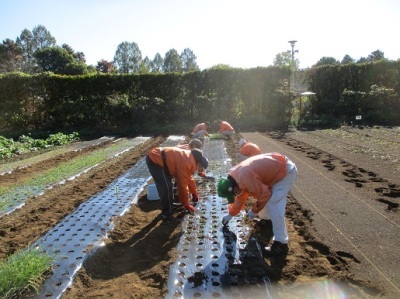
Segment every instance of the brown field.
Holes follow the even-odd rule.
[[[349,298],[400,298],[400,292],[400,228],[399,208],[400,198],[400,128],[370,128],[358,129],[349,127],[338,130],[308,131],[294,131],[283,135],[275,133],[241,133],[225,143],[229,155],[235,164],[235,155],[238,151],[238,141],[241,136],[259,145],[263,152],[277,151],[290,157],[298,166],[299,177],[290,195],[287,208],[287,222],[290,239],[290,251],[286,259],[266,260],[268,276],[272,283],[271,292],[274,298],[331,298],[328,291],[344,294]],[[62,298],[162,298],[166,296],[169,267],[177,258],[176,246],[182,233],[180,223],[164,223],[158,217],[159,203],[148,201],[143,191],[137,204],[118,220],[104,247],[100,248],[87,260]],[[164,138],[154,138],[72,181],[49,190],[42,195],[28,200],[25,206],[0,219],[0,260],[33,242],[89,198],[102,190],[116,178],[129,169],[153,147],[162,142]],[[70,158],[71,153],[64,153],[26,167],[20,167],[12,172],[1,176],[1,185],[25,180]],[[251,223],[252,233],[262,246],[267,246],[271,238],[271,225],[256,221]]]

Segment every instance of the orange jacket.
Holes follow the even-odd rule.
[[[192,175],[188,185],[189,191],[190,194],[194,194],[198,195],[197,190],[196,184],[194,179],[193,175]],[[178,148],[186,150],[191,150],[189,144],[181,144],[176,146]]]
[[[261,150],[258,145],[254,144],[255,143],[246,142],[240,149],[240,153],[245,156],[250,157],[256,155],[261,154]]]
[[[193,156],[189,150],[185,150],[174,147],[163,147],[165,148],[156,147],[149,151],[148,155],[151,160],[156,164],[164,168],[164,165],[161,154],[161,149],[164,149],[166,157],[167,164],[170,175],[176,179],[177,183],[177,187],[179,199],[183,206],[189,205],[189,189],[189,185],[196,187],[193,176],[194,173],[197,169],[197,164]],[[192,193],[197,194],[197,189],[190,191]]]
[[[221,121],[218,133],[220,133],[224,131],[234,131],[234,129],[229,123],[225,121]]]
[[[244,207],[247,200],[250,195],[257,199],[252,208],[253,213],[257,213],[262,210],[272,194],[271,189],[274,184],[282,179],[286,176],[286,157],[278,153],[267,153],[248,158],[235,166],[230,170],[229,175],[234,178],[242,192],[239,195],[235,196],[235,202],[229,205],[229,213],[233,216],[237,215]]]
[[[206,131],[206,135],[208,135],[207,129],[207,125],[204,123],[199,123],[201,124],[197,124],[193,130],[192,133],[197,133],[197,132],[202,130]]]

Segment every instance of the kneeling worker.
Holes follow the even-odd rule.
[[[228,139],[230,139],[230,136],[235,134],[235,131],[233,127],[227,121],[223,121],[219,119],[217,121],[218,125],[219,123],[219,128],[218,133]]]
[[[209,136],[208,131],[206,131],[210,128],[210,124],[207,120],[206,122],[202,123],[196,125],[191,134],[192,136],[192,138],[196,138],[204,140],[205,136]]]

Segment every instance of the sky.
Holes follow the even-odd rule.
[[[180,54],[187,48],[191,49],[197,58],[197,63],[202,70],[218,64],[225,64],[232,67],[249,68],[272,65],[277,54],[293,50],[289,42],[295,39],[294,49],[300,68],[310,67],[323,57],[333,57],[340,61],[346,54],[357,60],[379,49],[387,59],[396,60],[400,58],[399,43],[396,32],[400,29],[400,0],[340,0],[330,1],[324,0],[185,0],[0,0],[0,43],[8,38],[15,41],[24,29],[32,30],[39,25],[43,25],[56,40],[57,45],[68,44],[74,51],[85,53],[87,65],[95,65],[102,59],[112,61],[118,46],[123,42],[136,42],[143,56],[152,60],[158,52],[163,58],[169,50],[174,49]]]

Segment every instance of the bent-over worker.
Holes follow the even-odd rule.
[[[149,151],[148,155],[146,157],[146,163],[150,173],[154,180],[161,202],[161,216],[163,220],[167,220],[172,216],[174,199],[173,196],[173,185],[172,178],[175,178],[177,182],[177,188],[179,200],[186,209],[190,212],[194,212],[195,208],[189,203],[189,184],[195,187],[195,183],[191,181],[196,170],[201,174],[208,165],[208,160],[203,156],[202,151],[198,149],[188,150],[180,149],[176,147],[156,147]],[[197,189],[195,190],[191,190],[194,194],[198,195]]]
[[[285,212],[287,200],[287,196],[297,177],[297,169],[295,164],[284,155],[275,152],[257,155],[249,158],[243,161],[230,169],[227,179],[221,179],[218,184],[218,196],[227,198],[229,203],[229,212],[222,220],[223,224],[227,225],[231,218],[237,215],[244,207],[249,196],[253,196],[256,200],[251,209],[246,216],[252,219],[267,205],[268,213],[272,223],[274,237],[272,247],[265,247],[265,253],[270,256],[274,256],[288,253],[288,235],[285,220]]]
[[[243,137],[239,141],[239,153],[237,154],[237,158],[238,162],[240,162],[248,158],[262,153],[261,150],[257,144],[246,141]]]

